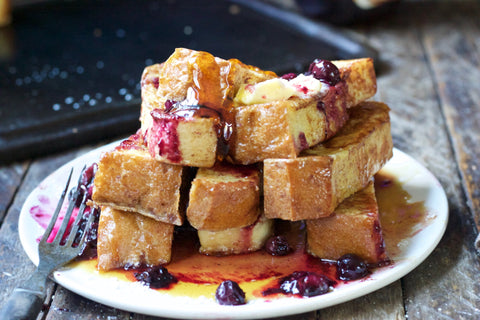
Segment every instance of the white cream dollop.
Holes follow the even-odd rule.
[[[326,85],[322,85],[322,83],[311,75],[307,76],[301,74],[294,78],[295,79],[288,80],[281,78],[276,78],[253,84],[242,85],[239,90],[235,98],[236,102],[243,105],[260,104],[275,101],[285,100],[295,96],[306,98],[316,95],[321,94]]]

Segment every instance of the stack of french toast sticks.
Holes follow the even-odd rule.
[[[373,182],[374,176],[392,156],[392,142],[388,107],[381,102],[366,101],[376,93],[376,79],[372,58],[339,61],[315,60],[306,73],[278,76],[272,72],[246,65],[236,59],[224,60],[208,53],[179,48],[164,62],[146,67],[141,78],[142,100],[139,131],[102,156],[95,176],[92,203],[101,208],[98,235],[98,269],[105,270],[127,266],[168,264],[171,260],[174,227],[187,223],[197,230],[201,253],[211,255],[243,254],[259,250],[273,233],[275,220],[305,221],[308,253],[319,258],[336,259],[347,253],[356,254],[369,263],[377,263],[386,259]]]

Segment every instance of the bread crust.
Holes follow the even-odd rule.
[[[387,105],[377,102],[364,102],[360,106],[349,109],[350,119],[335,137],[303,152],[300,157],[293,159],[268,159],[264,161],[264,208],[267,218],[277,218],[294,221],[308,219],[314,219],[329,216],[342,201],[364,187],[375,173],[379,171],[392,155],[393,146],[390,129],[389,109]]]
[[[104,154],[98,163],[98,169],[95,176],[92,200],[96,206],[109,206],[115,209],[138,213],[163,222],[177,225],[181,225],[184,220],[184,212],[180,211],[182,178],[184,171],[183,167],[157,161],[151,157],[144,147],[136,145],[134,147],[124,148],[118,148]]]
[[[143,265],[161,265],[170,262],[171,256],[174,226],[171,224],[167,224],[142,215],[118,210],[106,206],[102,206],[98,230],[97,246],[98,266],[99,270],[105,271],[126,266],[133,267]]]
[[[244,227],[253,224],[257,219],[259,215],[260,201],[260,172],[255,166],[242,167],[224,163],[218,164],[212,168],[200,168],[191,186],[187,211],[187,219],[193,227],[199,230],[205,230],[216,231],[231,228],[235,228]]]
[[[334,213],[329,217],[311,220],[306,220],[307,240],[307,251],[311,254],[320,258],[325,259],[336,260],[345,254],[353,254],[357,255],[369,263],[377,263],[385,261],[388,259],[385,248],[381,227],[373,182],[371,180],[366,187],[343,201],[336,209]]]

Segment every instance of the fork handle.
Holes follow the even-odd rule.
[[[12,293],[3,307],[0,311],[0,319],[5,320],[25,320],[36,319],[39,313],[42,308],[45,298],[45,294],[42,292],[27,289],[19,288],[15,288]]]

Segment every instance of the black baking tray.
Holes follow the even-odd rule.
[[[6,162],[29,158],[119,135],[133,133],[139,128],[140,96],[139,80],[145,66],[165,60],[177,46],[206,51],[223,58],[237,58],[246,63],[279,73],[303,70],[314,58],[341,59],[377,55],[368,45],[327,25],[310,20],[294,12],[285,11],[258,1],[185,0],[181,1],[155,0],[69,0],[37,3],[13,9],[13,24],[0,29],[0,162]]]

